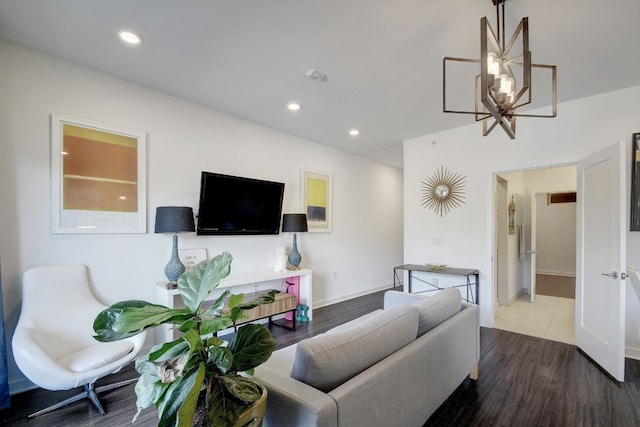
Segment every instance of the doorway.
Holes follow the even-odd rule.
[[[575,282],[576,213],[574,201],[572,210],[566,205],[549,206],[548,194],[575,192],[577,175],[575,165],[501,173],[496,176],[496,207],[495,212],[496,230],[494,254],[496,277],[494,292],[496,296],[494,328],[574,344],[575,340],[575,300],[544,290],[545,285],[553,285],[554,281],[562,282],[568,280]],[[516,200],[516,226],[513,234],[509,234],[505,241],[502,231],[506,234],[504,214],[512,198]],[[543,289],[536,291],[536,277],[540,278]],[[568,246],[573,252],[573,257],[566,257]],[[570,212],[558,215],[559,210]],[[536,239],[532,246],[533,235]]]

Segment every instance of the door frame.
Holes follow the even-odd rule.
[[[485,319],[488,327],[493,328],[495,325],[495,318],[498,306],[497,301],[497,261],[496,257],[497,245],[496,236],[497,230],[495,229],[497,221],[495,207],[497,202],[496,198],[497,190],[497,181],[500,175],[514,173],[534,171],[538,170],[559,168],[571,166],[576,166],[581,159],[588,157],[591,153],[580,153],[580,155],[576,155],[554,159],[550,159],[537,164],[526,163],[512,168],[499,170],[491,172],[490,177],[491,183],[490,187],[491,191],[492,202],[490,206],[491,211],[489,219],[490,234],[491,240],[490,244],[491,258],[491,270],[492,274],[491,281],[491,285],[488,290],[490,294],[485,297],[490,307],[490,317],[486,311],[488,318]]]
[[[496,294],[494,303],[498,305],[507,305],[502,303],[508,300],[508,254],[507,215],[505,210],[501,216],[498,210],[508,204],[508,181],[496,174],[496,193],[494,205],[494,212],[496,224],[495,234],[495,249],[494,254]],[[497,227],[499,226],[505,227],[501,233]],[[499,205],[504,202],[504,206]]]

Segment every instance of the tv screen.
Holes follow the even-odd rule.
[[[232,176],[202,171],[197,231],[197,235],[242,235],[279,234],[284,188],[284,183]]]

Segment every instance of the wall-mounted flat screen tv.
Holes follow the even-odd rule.
[[[284,188],[284,183],[275,182],[202,171],[197,230],[197,235],[248,235],[279,234]]]

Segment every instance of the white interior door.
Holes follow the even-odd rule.
[[[619,382],[624,382],[625,293],[624,273],[625,269],[625,222],[626,204],[623,198],[626,192],[624,158],[624,142],[621,141],[579,162],[578,167],[576,301],[576,345]]]
[[[507,209],[508,201],[508,182],[497,176],[495,216],[496,220],[495,231],[496,229],[496,271],[497,285],[496,300],[499,305],[505,306],[509,306],[508,271],[508,214]]]
[[[528,194],[522,198],[523,202],[523,213],[524,211],[522,226],[522,238],[524,239],[522,259],[523,263],[522,280],[523,278],[523,286],[530,295],[530,301],[534,302],[536,291],[535,292],[536,280],[536,210],[536,194]]]
[[[530,221],[529,250],[531,270],[530,271],[530,302],[534,303],[536,294],[537,266],[537,207],[536,194],[532,194],[530,200]]]

